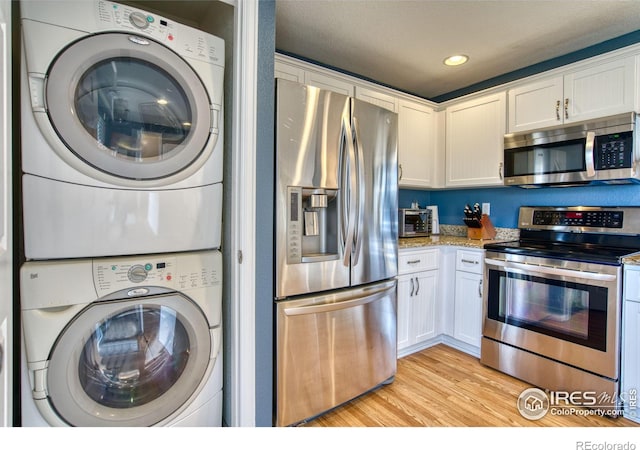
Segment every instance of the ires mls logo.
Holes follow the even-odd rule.
[[[521,393],[517,401],[517,407],[521,415],[529,420],[538,420],[544,417],[549,412],[553,415],[578,415],[582,416],[595,415],[616,417],[623,414],[620,404],[621,396],[611,395],[605,392],[600,393],[593,391],[553,391],[547,392],[537,388],[528,388]]]

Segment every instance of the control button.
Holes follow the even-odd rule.
[[[132,12],[129,16],[129,20],[132,25],[137,28],[142,29],[146,29],[153,20],[149,21],[146,15],[140,12]]]
[[[133,265],[129,270],[127,276],[130,281],[135,283],[139,283],[145,281],[147,277],[147,272],[142,265]]]
[[[166,277],[167,282],[168,281],[171,281],[172,279],[172,277],[169,273]]]
[[[145,267],[144,265],[146,271],[150,271],[152,268],[153,267],[152,264],[148,263],[146,265],[145,263]]]

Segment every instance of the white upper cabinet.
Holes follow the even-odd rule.
[[[280,78],[299,83],[304,83],[304,71],[302,68],[284,63],[276,59],[274,64],[275,78]]]
[[[366,87],[356,86],[355,89],[355,98],[367,102],[397,113],[398,111],[398,98],[386,93],[371,89]]]
[[[422,103],[400,99],[398,105],[398,139],[399,187],[404,188],[430,188],[441,187],[439,181],[440,158],[437,153],[437,116],[442,113],[435,112],[433,108]]]
[[[323,89],[349,96],[354,96],[354,85],[351,83],[341,79],[332,76],[322,72],[310,71],[305,71],[304,83],[313,86]]]
[[[501,92],[485,96],[449,106],[446,110],[446,135],[445,139],[446,155],[446,178],[445,182],[447,187],[459,187],[503,185],[503,159],[504,137],[506,125],[506,92]]]
[[[509,133],[518,132],[592,119],[635,110],[636,84],[635,75],[636,71],[635,56],[629,56],[567,72],[561,75],[540,80],[511,89],[508,94],[509,110]]]

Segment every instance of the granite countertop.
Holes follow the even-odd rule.
[[[497,233],[496,238],[491,240],[471,239],[467,237],[467,226],[441,225],[441,234],[427,237],[418,237],[400,238],[398,248],[401,249],[443,245],[450,246],[459,246],[473,248],[482,249],[486,243],[501,242],[506,242],[519,239],[519,229],[496,228]],[[640,255],[638,258],[638,264],[640,264]]]
[[[640,252],[632,255],[627,256],[623,258],[622,259],[623,264],[632,265],[640,265]],[[399,248],[403,248],[401,246],[401,244]]]

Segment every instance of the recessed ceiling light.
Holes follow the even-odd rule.
[[[445,65],[450,66],[457,66],[466,63],[468,60],[468,56],[464,55],[454,55],[447,58],[443,61]]]

